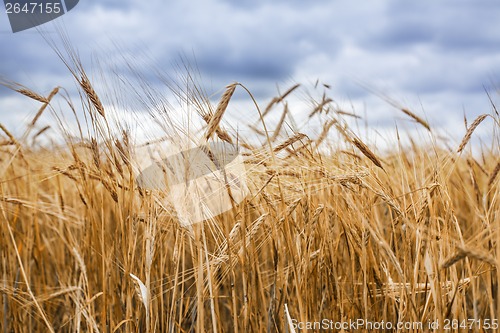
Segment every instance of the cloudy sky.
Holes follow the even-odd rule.
[[[83,62],[89,68],[99,67],[94,60],[101,59],[106,77],[110,65],[131,61],[147,80],[155,68],[174,76],[175,66],[187,60],[197,67],[205,89],[210,93],[220,93],[226,84],[237,81],[246,85],[264,106],[279,88],[282,92],[297,82],[312,87],[316,81],[331,84],[330,94],[341,107],[364,116],[377,129],[414,126],[406,117],[379,97],[384,95],[427,119],[436,128],[459,140],[464,131],[463,117],[465,113],[470,123],[478,114],[492,112],[485,89],[489,91],[493,99],[498,100],[500,83],[500,2],[496,0],[460,0],[426,1],[380,0],[373,1],[281,0],[268,1],[260,0],[193,0],[189,1],[171,0],[81,0],[77,7],[56,21],[64,29]],[[12,34],[6,13],[0,12],[0,77],[19,82],[46,96],[54,86],[74,87],[71,76],[53,51],[35,29]],[[13,94],[7,89],[0,87],[0,123],[13,127],[19,127],[36,113],[37,104]],[[50,23],[43,26],[46,34],[57,40],[57,26]],[[151,75],[151,85],[161,84]],[[484,126],[483,132],[491,131],[491,124]],[[245,96],[241,94],[237,96],[243,104]],[[297,97],[308,98],[304,92]]]

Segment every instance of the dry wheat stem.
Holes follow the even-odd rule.
[[[57,88],[54,88],[46,99],[46,100],[37,113],[33,119],[31,123],[31,126],[34,126],[54,96],[58,93],[59,89],[59,87],[55,87]]]
[[[290,88],[284,93],[278,97],[273,98],[269,104],[266,107],[263,113],[262,114],[262,118],[264,118],[270,111],[274,105],[279,103],[281,102],[290,94],[296,89],[300,86],[300,84],[296,84]]]
[[[495,180],[500,171],[500,160],[496,165],[489,178],[488,183],[488,188],[490,188],[492,187]]]
[[[16,143],[14,144],[18,144],[17,140],[15,138],[10,132],[10,131],[7,130],[4,125],[0,123],[0,128],[7,136],[10,140],[10,141]]]
[[[83,74],[81,77],[80,82],[79,82],[86,95],[89,99],[92,104],[95,108],[98,113],[104,118],[105,118],[105,113],[104,108],[101,102],[99,97],[93,88],[91,84],[86,75]]]
[[[22,89],[17,89],[15,90],[23,95],[40,102],[43,103],[47,104],[48,102],[47,98],[44,97],[30,90],[25,88],[20,88]]]
[[[467,247],[463,247],[459,246],[456,253],[448,258],[441,264],[441,268],[444,269],[448,268],[455,264],[466,257],[477,260],[485,262],[489,264],[494,267],[498,266],[495,258],[488,254],[482,251],[478,251],[478,250]]]
[[[362,119],[362,117],[358,115],[357,115],[354,113],[341,110],[337,110],[334,112],[340,115],[343,115],[351,117],[357,119]]]
[[[206,132],[205,137],[208,140],[217,130],[229,103],[230,100],[235,90],[238,83],[232,83],[226,87],[226,89],[221,98],[214,114],[210,116],[210,118]],[[230,135],[226,135],[226,141],[229,136]]]
[[[333,119],[324,124],[322,131],[318,137],[315,141],[315,144],[317,148],[326,138],[332,126],[337,123],[337,120]]]
[[[295,90],[299,87],[300,87],[300,84],[296,84],[290,88],[286,91],[279,97],[277,98],[275,103],[279,103],[281,102],[289,95]]]
[[[428,131],[431,131],[430,125],[424,120],[412,112],[405,108],[401,108],[401,111],[412,118],[418,123],[425,127]]]
[[[457,153],[463,152],[462,151],[470,140],[472,135],[475,130],[480,124],[488,115],[487,114],[483,114],[483,115],[478,116],[473,122],[468,129],[459,146],[457,150]]]
[[[287,114],[288,114],[289,110],[288,107],[288,103],[285,103],[285,104],[283,112],[271,138],[271,142],[274,142],[278,136],[280,132]]]
[[[52,127],[48,125],[44,127],[34,134],[33,139],[34,140],[45,132],[51,128]]]
[[[296,133],[296,134],[292,136],[286,140],[281,144],[274,148],[273,150],[275,153],[280,151],[287,147],[304,138],[306,135],[302,133]]]
[[[378,167],[382,169],[384,169],[380,160],[368,147],[366,144],[365,144],[360,140],[356,138],[352,138],[352,143],[369,159]]]
[[[325,106],[330,103],[333,102],[333,99],[329,98],[325,98],[325,96],[323,96],[323,100],[317,105],[309,115],[309,118],[311,118],[318,113],[321,113]]]

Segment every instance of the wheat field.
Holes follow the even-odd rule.
[[[187,226],[180,224],[175,208],[166,201],[164,193],[140,189],[134,174],[132,132],[111,130],[116,122],[95,85],[79,65],[70,68],[80,91],[80,101],[67,100],[61,87],[44,96],[18,84],[3,83],[41,106],[23,133],[14,135],[3,124],[0,131],[0,332],[251,332],[362,331],[384,327],[385,331],[403,332],[496,331],[499,305],[498,272],[500,245],[499,155],[500,117],[494,105],[469,124],[465,121],[462,141],[457,144],[394,142],[390,151],[382,151],[372,142],[363,140],[347,120],[360,116],[336,108],[327,94],[311,103],[310,118],[319,117],[322,127],[315,136],[287,128],[290,97],[296,94],[297,84],[270,101],[256,101],[257,122],[251,124],[253,140],[242,136],[221,124],[235,90],[245,92],[246,88],[237,82],[228,86],[215,106],[195,84],[182,95],[205,125],[199,140],[239,143],[244,161],[248,194],[243,201],[209,220]],[[439,136],[423,116],[401,107],[397,116],[404,117],[433,139]],[[61,113],[71,114],[80,105],[86,115],[78,120],[77,136],[66,132]],[[479,125],[489,130],[491,141],[478,146],[471,142]],[[57,133],[59,140],[40,143],[48,133]],[[52,114],[51,128],[38,124]],[[168,123],[168,113],[155,120]],[[277,121],[267,121],[273,113]]]

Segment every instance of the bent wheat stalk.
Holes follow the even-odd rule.
[[[481,123],[488,115],[486,114],[482,114],[484,115],[481,115],[476,118],[468,129],[459,146],[457,150],[457,153],[461,153],[471,138],[473,133],[476,129]]]
[[[232,83],[226,87],[226,89],[220,100],[215,112],[210,118],[208,122],[208,126],[206,131],[205,138],[207,140],[219,129],[219,125],[228,106],[230,100],[238,84],[236,83]],[[220,130],[218,134],[220,139],[226,141],[231,140],[228,134],[223,134]]]

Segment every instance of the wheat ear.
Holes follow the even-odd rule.
[[[475,130],[479,125],[487,116],[488,115],[484,114],[477,117],[468,129],[460,144],[458,150],[457,148],[457,153],[458,153],[462,152],[465,147],[470,140],[472,135]]]

